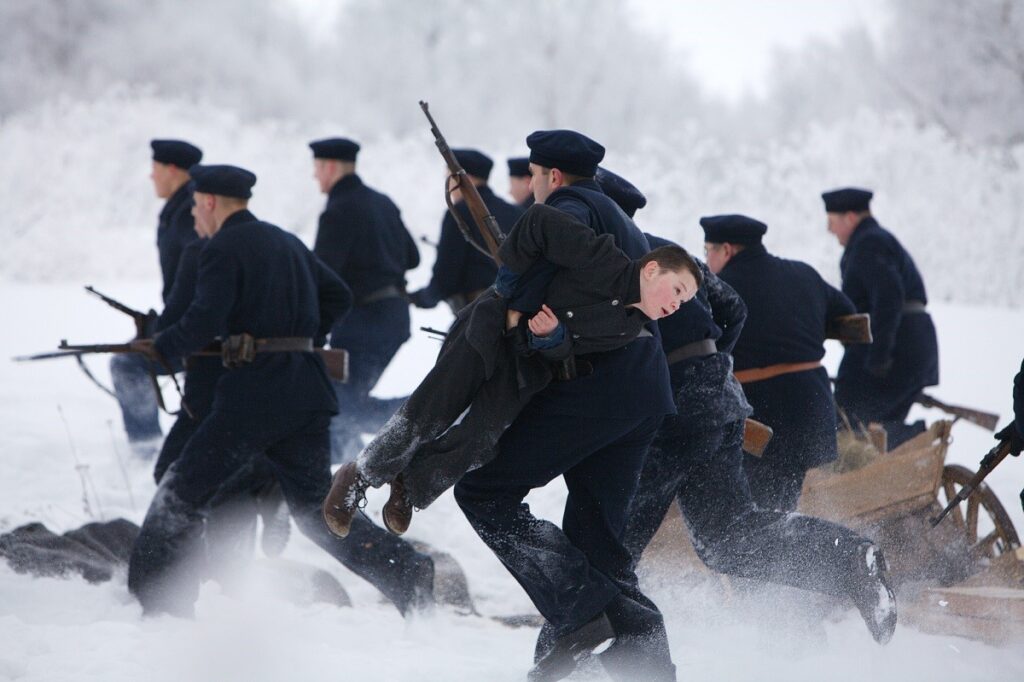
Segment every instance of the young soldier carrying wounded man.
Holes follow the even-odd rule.
[[[673,245],[655,249],[639,260],[632,260],[615,245],[612,235],[600,235],[560,210],[536,204],[519,219],[499,250],[502,266],[494,287],[460,313],[450,331],[434,368],[358,459],[339,468],[323,508],[326,523],[334,533],[344,537],[368,487],[391,483],[391,495],[383,510],[384,524],[399,535],[409,527],[413,507],[424,508],[467,473],[493,459],[497,440],[531,398],[553,379],[568,379],[587,372],[586,354],[618,349],[645,333],[644,324],[671,314],[693,297],[701,283],[701,270],[683,248]],[[509,310],[507,301],[516,291],[541,293],[526,299],[547,301],[538,310]],[[468,406],[469,410],[458,426],[452,426]]]

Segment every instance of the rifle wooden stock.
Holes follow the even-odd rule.
[[[992,449],[981,461],[978,471],[968,484],[962,487],[955,496],[946,506],[940,514],[930,520],[931,526],[934,527],[963,501],[967,500],[974,491],[980,486],[983,481],[1001,462],[1010,452],[1010,440],[1004,440]]]
[[[850,343],[865,344],[872,343],[873,339],[870,326],[870,316],[867,312],[835,317],[828,321],[826,329],[826,338],[840,341],[844,343]]]
[[[331,379],[340,382],[347,382],[349,377],[348,352],[342,349],[315,349],[316,354],[323,359],[327,372]]]
[[[762,456],[773,435],[773,430],[767,425],[750,418],[746,418],[745,423],[743,442],[743,450],[758,458]]]
[[[489,254],[500,267],[501,263],[498,251],[504,236],[495,217],[490,212],[478,191],[471,181],[465,169],[461,166],[430,113],[428,103],[420,101],[420,106],[428,120],[437,147],[448,167],[450,175],[448,182],[455,181],[456,187],[446,186],[446,200],[449,210],[467,241],[476,246],[468,229],[456,211],[451,200],[451,192],[456,188],[460,190],[463,199],[485,244]]]
[[[950,415],[964,419],[994,433],[998,425],[998,415],[966,407],[950,405],[922,392],[915,400],[919,404],[925,407],[940,409]]]

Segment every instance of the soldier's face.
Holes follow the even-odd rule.
[[[515,203],[523,203],[532,193],[530,184],[531,180],[530,176],[510,176],[509,181],[509,193],[512,197]]]
[[[542,204],[553,191],[551,183],[552,178],[551,174],[551,170],[530,162],[529,169],[531,174],[530,179],[530,188],[533,194],[536,203]]]
[[[194,192],[193,197],[194,201],[191,212],[195,221],[195,230],[200,237],[207,238],[213,235],[216,231],[216,225],[213,217],[215,202],[215,196],[206,193]]]
[[[174,193],[176,175],[173,166],[155,161],[153,161],[150,176],[157,197],[163,199],[169,198]]]
[[[332,160],[322,159],[314,159],[314,176],[322,193],[328,193],[338,178],[338,163]]]
[[[713,274],[719,274],[728,262],[731,255],[728,251],[726,244],[721,244],[706,242],[704,246],[705,258],[706,263]]]
[[[846,246],[850,236],[856,226],[856,214],[849,212],[843,213],[827,212],[827,230],[834,235],[842,246]]]
[[[696,278],[688,271],[676,272],[662,269],[657,262],[651,261],[641,271],[641,300],[638,306],[645,315],[654,320],[667,316],[678,310],[680,306],[693,298],[697,290]]]

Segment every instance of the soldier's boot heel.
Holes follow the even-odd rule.
[[[385,527],[394,534],[401,535],[407,531],[410,525],[414,509],[407,496],[403,477],[399,473],[390,484],[390,495],[382,510],[382,517]]]
[[[343,538],[348,535],[353,518],[360,508],[365,505],[365,492],[369,485],[365,478],[360,474],[355,462],[347,462],[337,471],[333,479],[331,488],[323,503],[322,512],[325,523],[331,532],[335,535]]]
[[[894,632],[897,620],[896,596],[888,580],[887,565],[881,550],[874,543],[867,542],[860,544],[855,553],[850,590],[850,595],[876,642],[883,645],[889,642]]]

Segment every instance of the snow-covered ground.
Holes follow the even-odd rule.
[[[94,587],[79,579],[40,579],[16,574],[0,562],[0,679],[133,681],[138,680],[522,680],[529,669],[535,630],[508,628],[484,617],[464,617],[445,611],[407,623],[369,587],[295,532],[284,556],[325,568],[338,577],[353,598],[354,608],[294,605],[265,577],[255,574],[244,591],[227,595],[211,582],[202,589],[195,620],[144,619],[122,578]],[[69,361],[23,364],[1,361],[0,372],[0,532],[36,520],[60,533],[95,518],[126,517],[140,523],[152,492],[151,463],[130,459],[115,403],[92,386]],[[926,635],[902,626],[886,648],[876,646],[854,612],[825,626],[825,641],[780,635],[758,618],[736,621],[705,595],[662,587],[653,594],[665,612],[680,680],[845,680],[1024,679],[1024,648],[998,649],[959,638]],[[937,304],[933,306],[942,357],[942,385],[933,392],[942,399],[1010,415],[1010,381],[1020,364],[1024,312]],[[119,341],[130,335],[130,322],[69,283],[7,283],[0,285],[0,305],[6,330],[0,339],[0,358],[52,348],[61,337],[73,342]],[[529,600],[470,529],[448,494],[415,519],[409,535],[452,553],[465,568],[478,609],[487,616],[530,613]],[[409,392],[430,364],[438,343],[417,332],[382,379],[378,392],[385,396]],[[1009,459],[989,480],[1021,530],[1024,520],[1016,495],[1024,483],[1024,462]],[[969,424],[959,424],[949,459],[973,467],[992,443],[990,435]],[[103,291],[142,308],[155,298],[156,281],[91,281]],[[557,482],[528,498],[536,512],[557,521],[565,489]],[[414,325],[445,326],[449,315],[440,311],[414,311]],[[85,513],[76,461],[88,465],[90,517]],[[105,358],[94,358],[90,365],[106,381]],[[370,510],[378,516],[383,497],[371,496]],[[826,362],[834,369],[840,352],[832,347]],[[931,420],[939,413],[921,411]]]

